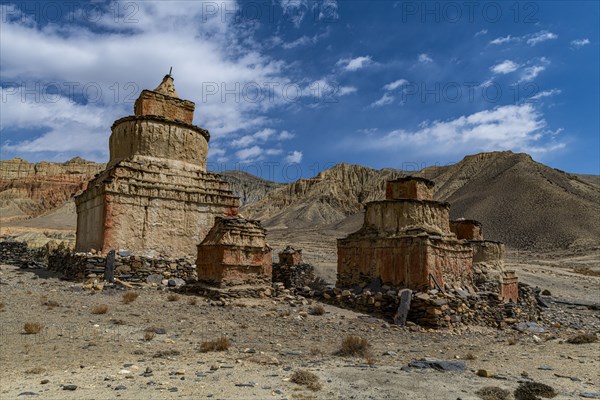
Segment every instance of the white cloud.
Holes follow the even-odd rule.
[[[560,89],[550,89],[552,90],[542,91],[530,97],[530,99],[534,100],[538,100],[542,98],[549,97],[554,95],[559,94],[562,92]]]
[[[474,37],[481,36],[479,35],[484,35],[488,33],[488,30],[487,29],[483,29],[475,33]]]
[[[536,78],[540,73],[546,69],[546,67],[542,65],[535,65],[528,67],[524,68],[521,78],[519,82],[525,82],[530,81]]]
[[[300,151],[294,151],[290,153],[285,157],[285,162],[288,163],[299,163],[301,162],[303,157],[303,153]]]
[[[384,93],[382,97],[376,101],[370,104],[370,108],[380,107],[386,105],[390,104],[394,101],[395,97],[388,94],[389,93]]]
[[[490,68],[491,71],[496,74],[507,74],[516,71],[519,67],[519,65],[510,60],[504,60],[504,61],[491,67]]]
[[[351,59],[340,59],[337,63],[337,65],[341,65],[344,70],[349,71],[355,71],[367,67],[373,63],[371,56],[361,56]]]
[[[363,143],[362,148],[379,151],[390,151],[395,152],[403,148],[430,154],[461,155],[477,152],[503,150],[525,151],[531,153],[543,153],[557,150],[565,147],[564,143],[557,141],[555,136],[544,131],[546,122],[531,103],[521,105],[507,105],[446,121],[438,121],[423,123],[417,130],[411,131],[401,129],[392,131],[376,140],[371,140]]]
[[[278,137],[280,141],[281,140],[289,140],[295,137],[295,135],[294,134],[289,132],[285,130],[281,132]]]
[[[343,86],[338,89],[337,94],[341,96],[346,95],[353,93],[357,91],[357,88],[348,86]]]
[[[259,53],[260,45],[254,42],[248,27],[235,24],[232,18],[223,20],[220,15],[206,17],[201,2],[182,1],[178,2],[139,2],[135,24],[123,24],[122,19],[116,22],[109,11],[96,22],[80,19],[69,25],[50,24],[43,27],[18,19],[2,21],[2,56],[0,60],[3,82],[57,82],[62,85],[68,82],[77,82],[76,93],[86,84],[101,89],[100,99],[84,107],[69,103],[68,97],[56,103],[42,101],[45,110],[51,110],[51,118],[36,122],[34,118],[22,120],[23,131],[37,126],[45,131],[40,137],[31,139],[15,139],[9,144],[3,143],[3,148],[12,152],[63,151],[67,148],[84,155],[94,149],[102,149],[101,153],[106,156],[106,139],[110,133],[110,126],[115,119],[132,113],[133,101],[142,89],[154,89],[171,65],[179,96],[197,102],[197,111],[194,123],[208,129],[214,141],[236,132],[261,128],[270,123],[265,112],[285,103],[279,94],[272,100],[267,97],[261,102],[246,101],[240,94],[224,95],[224,91],[238,88],[242,94],[244,86],[251,83],[277,82],[282,86],[291,81],[284,74],[285,63]],[[5,107],[4,103],[0,121],[5,129],[10,128],[9,121],[20,117],[9,115],[19,110],[16,105]],[[61,140],[54,133],[60,122],[66,138],[78,131],[81,138],[90,135],[87,139]],[[24,102],[27,115],[31,116],[42,108],[37,100]],[[101,127],[82,116],[103,114]]]
[[[263,150],[258,146],[251,146],[253,147],[243,149],[236,152],[235,154],[238,159],[243,162],[246,161],[259,158],[263,154]]]
[[[590,44],[590,40],[588,38],[585,38],[581,39],[577,39],[570,42],[570,43],[573,48],[580,48],[586,45]]]
[[[266,128],[262,130],[257,132],[253,135],[256,139],[263,140],[263,141],[268,139],[277,132],[273,129],[269,128]]]
[[[425,53],[423,53],[418,56],[418,61],[422,63],[428,63],[433,62],[432,58],[427,54]]]
[[[513,37],[510,35],[509,35],[505,37],[499,37],[491,41],[490,40],[490,44],[497,45],[499,45],[520,39]]]
[[[527,38],[526,43],[531,46],[534,46],[539,43],[549,40],[557,39],[558,37],[559,36],[551,32],[547,31],[544,30],[528,36],[526,36]]]
[[[394,81],[385,85],[383,88],[383,89],[388,91],[392,91],[402,86],[407,84],[409,82],[405,79],[400,79],[395,81]]]

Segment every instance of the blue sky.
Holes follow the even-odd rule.
[[[0,30],[1,158],[21,157],[31,161],[63,161],[77,155],[97,161],[107,161],[110,127],[115,119],[132,113],[133,102],[142,89],[154,89],[171,66],[179,96],[196,102],[195,123],[211,131],[209,169],[242,169],[268,179],[287,181],[310,176],[339,162],[407,169],[449,164],[477,152],[499,150],[525,151],[539,161],[568,172],[600,174],[599,69],[599,2],[455,2],[284,0],[231,2],[220,1],[2,2]]]

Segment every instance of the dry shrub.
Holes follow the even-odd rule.
[[[155,332],[153,331],[149,331],[147,329],[144,333],[144,341],[148,341],[152,340],[155,336]]]
[[[580,344],[593,343],[598,341],[597,335],[589,333],[584,333],[586,334],[580,334],[572,337],[566,340],[568,342],[566,343],[575,344]]]
[[[170,349],[168,350],[164,350],[156,352],[153,356],[153,358],[165,358],[177,356],[181,354],[179,351]]]
[[[524,382],[526,383],[521,383],[514,393],[515,400],[537,400],[540,398],[536,396],[547,398],[552,398],[557,396],[557,392],[550,386],[542,383],[534,382]]]
[[[197,303],[197,298],[195,297],[189,297],[188,300],[188,305],[196,305]]]
[[[370,355],[368,351],[370,345],[367,339],[359,336],[348,335],[342,340],[341,348],[337,351],[336,355],[347,356],[353,356],[366,357]]]
[[[485,387],[476,392],[475,393],[483,400],[510,400],[510,391],[498,387],[492,386],[488,386],[490,387]]]
[[[471,352],[467,353],[463,358],[463,359],[468,360],[475,360],[478,358]]]
[[[33,323],[29,322],[24,324],[24,330],[25,334],[36,334],[40,332],[43,328],[43,325],[39,323]]]
[[[5,304],[2,302],[0,302],[0,312],[3,312],[5,308]]]
[[[321,348],[314,346],[316,347],[312,347],[310,350],[311,355],[318,356],[320,356],[324,354],[323,350]]]
[[[44,373],[46,371],[44,368],[40,367],[34,367],[25,371],[26,374],[31,374],[35,375]]]
[[[514,337],[507,339],[507,343],[510,345],[513,345],[517,344],[518,340],[518,339]]]
[[[291,382],[301,385],[306,386],[310,389],[314,391],[320,390],[322,386],[319,381],[319,377],[313,373],[309,371],[303,370],[296,370],[292,375],[290,379]]]
[[[323,315],[325,314],[325,310],[323,306],[319,304],[312,306],[309,310],[309,314],[314,315]]]
[[[178,301],[179,299],[179,295],[177,294],[170,294],[167,296],[167,300],[170,301]]]
[[[201,342],[200,351],[204,353],[204,352],[217,351],[225,351],[229,349],[230,343],[226,336],[222,336],[212,341]]]
[[[104,304],[101,304],[94,306],[91,311],[93,315],[94,314],[105,314],[107,313],[109,308],[108,305]]]
[[[139,296],[139,293],[132,291],[128,291],[122,295],[122,302],[125,304],[129,304],[136,300]]]
[[[49,300],[44,303],[44,305],[46,305],[48,310],[51,310],[55,308],[60,306],[61,305],[57,302],[53,300]]]

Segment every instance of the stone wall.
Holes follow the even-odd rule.
[[[115,259],[115,269],[114,276],[121,280],[131,282],[147,282],[160,283],[164,279],[171,279],[178,278],[188,282],[195,282],[197,278],[193,260],[185,258],[173,259],[159,257],[154,258],[130,255],[123,253],[117,253]],[[104,255],[88,253],[55,252],[48,257],[48,269],[62,274],[65,279],[82,281],[87,278],[96,278],[103,279],[106,265],[106,259]]]
[[[316,278],[313,265],[307,264],[296,264],[292,265],[284,263],[277,263],[272,266],[273,273],[272,278],[272,282],[280,282],[284,284],[285,288],[291,289],[296,288],[311,287],[315,282],[317,278]]]
[[[403,287],[420,290],[438,285],[443,287],[445,283],[471,284],[471,270],[472,250],[467,244],[456,241],[446,241],[419,235],[385,238],[351,237],[338,240],[338,276],[337,285],[342,288],[371,282],[374,278],[380,278],[384,284],[397,287]]]

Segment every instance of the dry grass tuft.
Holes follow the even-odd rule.
[[[42,330],[44,326],[42,324],[38,323],[33,323],[29,322],[24,324],[24,330],[25,334],[37,334]]]
[[[312,306],[309,310],[309,314],[314,315],[323,315],[325,314],[325,310],[323,306],[319,304]]]
[[[518,341],[519,340],[515,337],[512,337],[507,340],[507,343],[510,345],[516,345]]]
[[[5,304],[2,302],[0,302],[0,312],[3,312],[5,308]]]
[[[136,300],[139,296],[139,293],[132,291],[128,291],[122,295],[122,302],[125,304],[129,304]]]
[[[476,356],[471,352],[467,353],[463,358],[465,360],[476,360],[477,358],[477,356]]]
[[[40,367],[34,367],[25,371],[25,374],[29,374],[34,375],[41,374],[47,371],[44,368]]]
[[[370,356],[369,351],[368,352],[370,346],[368,340],[359,336],[348,335],[344,338],[342,342],[341,347],[336,353],[337,355],[346,356],[352,356],[365,357]]]
[[[514,392],[514,396],[516,400],[536,400],[540,398],[536,396],[539,396],[546,398],[552,398],[557,396],[557,392],[550,386],[542,383],[534,382],[528,382],[524,383],[521,383],[518,388]]]
[[[178,301],[179,299],[179,295],[177,294],[170,294],[167,296],[167,300],[170,301]]]
[[[498,387],[492,386],[488,386],[490,387],[485,387],[475,392],[482,400],[510,400],[510,391]]]
[[[47,306],[47,309],[50,310],[54,309],[55,308],[60,306],[61,305],[57,302],[53,300],[48,300],[43,303],[43,305]]]
[[[594,334],[588,333],[584,334],[581,334],[571,337],[565,341],[568,343],[573,344],[582,344],[593,343],[598,341],[598,337]]]
[[[178,356],[182,353],[178,352],[180,351],[168,349],[170,350],[164,350],[156,352],[153,356],[153,358],[167,358],[171,357]]]
[[[212,351],[225,351],[229,349],[230,343],[226,336],[222,336],[217,339],[210,341],[202,342],[200,347],[200,351],[204,353]]]
[[[109,308],[108,305],[104,304],[101,304],[94,306],[91,311],[93,315],[94,314],[105,314],[107,313]]]
[[[290,379],[291,382],[301,385],[305,386],[314,391],[318,391],[323,387],[319,381],[319,377],[313,373],[309,371],[303,370],[296,370],[292,375]]]
[[[196,305],[197,303],[197,298],[195,297],[189,297],[188,300],[188,305]]]
[[[155,332],[153,331],[149,331],[147,329],[144,333],[144,341],[148,341],[152,340],[155,336]]]

